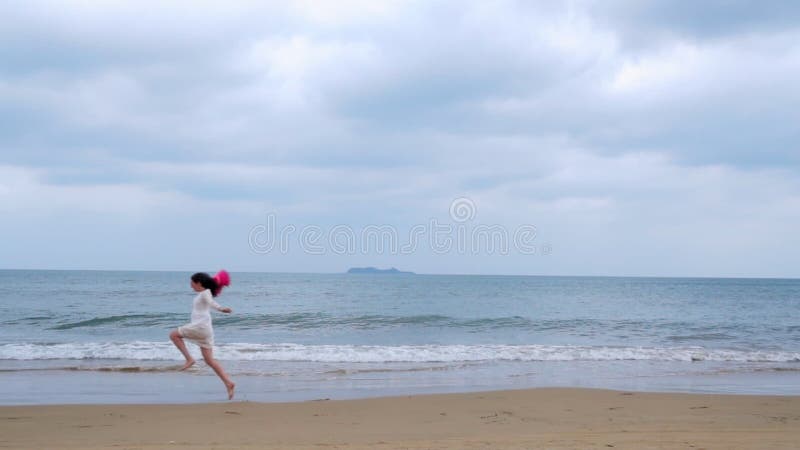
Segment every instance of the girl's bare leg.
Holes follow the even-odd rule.
[[[195,361],[189,352],[183,338],[176,329],[170,333],[170,338],[174,344],[180,351],[186,359],[186,363],[180,370],[182,371],[187,369],[194,365]]]
[[[225,372],[221,365],[213,358],[213,350],[210,348],[201,347],[201,352],[205,361],[215,372],[223,382],[225,384],[227,391],[229,400],[233,399],[234,395],[235,384],[231,380]]]

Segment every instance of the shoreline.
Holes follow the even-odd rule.
[[[111,404],[0,406],[0,448],[40,448],[95,449],[110,447],[160,449],[228,448],[232,449],[273,448],[293,449],[325,446],[350,449],[383,448],[537,448],[560,449],[615,448],[619,449],[664,448],[794,449],[800,440],[800,396],[710,394],[652,393],[580,388],[539,388],[519,390],[501,390],[453,394],[416,395],[346,400],[318,400],[285,403],[233,402],[179,404]]]
[[[650,363],[621,361],[611,364],[594,362],[510,363],[460,365],[448,363],[426,364],[362,364],[284,363],[268,364],[245,362],[227,363],[226,369],[237,384],[235,400],[251,402],[302,402],[323,398],[342,400],[417,395],[450,394],[546,388],[602,389],[632,392],[785,396],[800,396],[800,371],[750,368],[700,363]],[[201,363],[182,373],[178,363],[129,361],[119,360],[113,364],[66,361],[7,364],[0,371],[0,406],[92,404],[182,404],[213,402],[227,400],[224,388],[212,370]]]

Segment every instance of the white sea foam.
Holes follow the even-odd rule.
[[[696,347],[618,347],[594,346],[502,345],[411,345],[389,346],[345,345],[305,345],[289,343],[279,344],[232,343],[217,345],[215,352],[217,357],[224,360],[347,363],[422,362],[539,361],[607,361],[630,360],[653,361],[682,361],[753,362],[776,363],[800,362],[800,352],[772,351],[750,351],[715,349]],[[181,356],[171,343],[163,342],[141,342],[106,343],[17,344],[0,344],[0,360],[44,360],[61,359],[84,360],[179,360]]]

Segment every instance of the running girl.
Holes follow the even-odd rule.
[[[207,365],[211,367],[223,382],[227,390],[229,400],[233,399],[235,386],[222,367],[213,357],[214,335],[210,311],[211,307],[223,313],[231,313],[232,309],[228,307],[222,307],[213,299],[221,293],[222,288],[230,285],[230,278],[227,272],[223,270],[213,277],[205,273],[195,273],[191,278],[191,288],[199,294],[194,298],[191,322],[178,328],[170,333],[170,338],[186,359],[186,364],[179,370],[186,370],[194,365],[195,361],[187,349],[184,339],[188,339],[200,346],[202,355]]]

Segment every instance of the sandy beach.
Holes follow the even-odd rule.
[[[0,447],[19,449],[90,449],[109,448],[132,449],[234,449],[277,448],[416,449],[441,448],[651,449],[691,448],[722,449],[797,449],[800,442],[800,397],[645,393],[586,389],[533,389],[527,390],[380,398],[355,400],[325,400],[290,403],[260,403],[240,402],[176,405],[69,405],[0,407]]]

